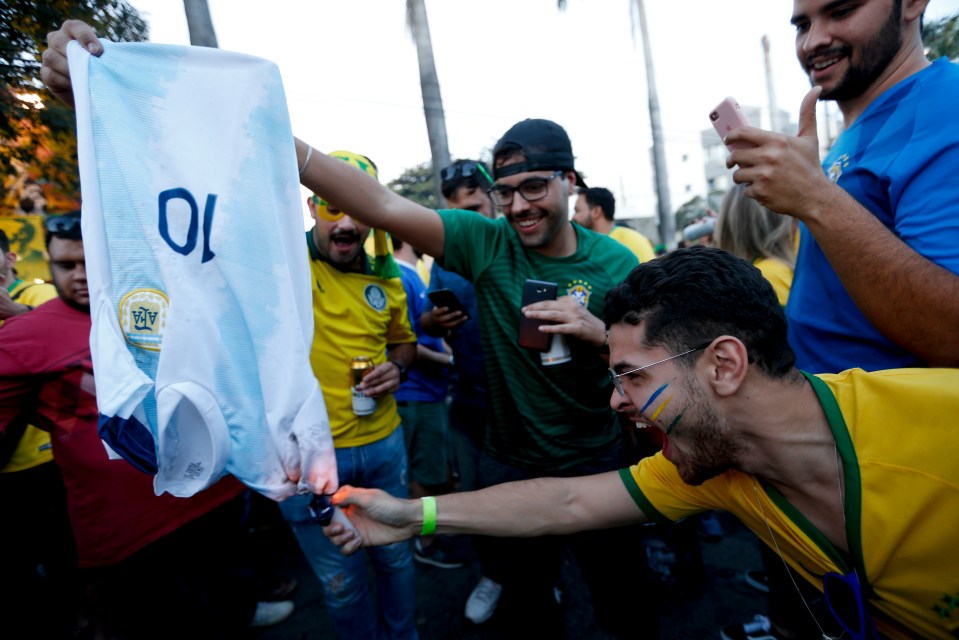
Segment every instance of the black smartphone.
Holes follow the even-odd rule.
[[[534,350],[545,352],[549,350],[551,335],[538,331],[539,327],[547,322],[542,320],[529,318],[521,314],[519,326],[518,341],[521,346]],[[529,279],[524,282],[521,306],[524,307],[530,304],[546,300],[555,300],[558,288],[556,283]]]
[[[445,307],[452,311],[460,311],[468,320],[470,316],[465,306],[458,298],[452,290],[444,288],[430,291],[427,294],[432,303],[437,307]]]

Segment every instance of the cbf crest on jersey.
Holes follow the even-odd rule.
[[[169,303],[167,296],[159,290],[148,288],[132,290],[122,298],[118,307],[119,325],[126,339],[131,345],[152,351],[160,351],[162,344],[162,339],[167,326]]]
[[[849,166],[849,158],[848,154],[841,154],[836,160],[829,169],[827,173],[829,178],[832,183],[837,183],[843,172],[843,170]]]
[[[589,284],[585,280],[577,279],[567,283],[567,295],[572,296],[582,307],[588,307],[590,297],[592,292]]]
[[[386,309],[387,303],[387,297],[383,288],[377,284],[368,284],[364,290],[364,297],[368,304],[376,311],[381,312]]]

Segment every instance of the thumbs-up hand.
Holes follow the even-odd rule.
[[[727,168],[740,167],[733,173],[733,181],[747,185],[746,193],[771,210],[804,220],[816,212],[828,192],[833,186],[825,175],[820,164],[816,112],[816,103],[821,91],[821,87],[814,87],[805,95],[800,108],[799,132],[794,137],[751,127],[731,131],[725,141],[727,145],[737,142],[743,142],[753,146],[733,151],[727,158]]]

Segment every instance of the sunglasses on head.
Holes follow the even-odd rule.
[[[49,216],[45,222],[45,228],[48,233],[59,236],[66,236],[76,238],[80,238],[80,217],[72,215]]]
[[[448,166],[441,171],[441,179],[444,181],[450,181],[458,177],[469,178],[477,173],[481,173],[490,185],[494,182],[491,176],[482,164],[472,161],[468,161]]]

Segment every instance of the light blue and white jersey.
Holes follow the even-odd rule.
[[[270,61],[215,49],[138,43],[105,43],[103,56],[94,58],[74,42],[67,48],[76,101],[83,208],[82,220],[93,325],[91,340],[102,439],[112,450],[155,477],[154,490],[187,498],[229,473],[268,497],[282,499],[298,491],[329,492],[337,486],[336,466],[326,409],[308,358],[313,335],[310,272],[303,242],[295,152],[279,69]]]

